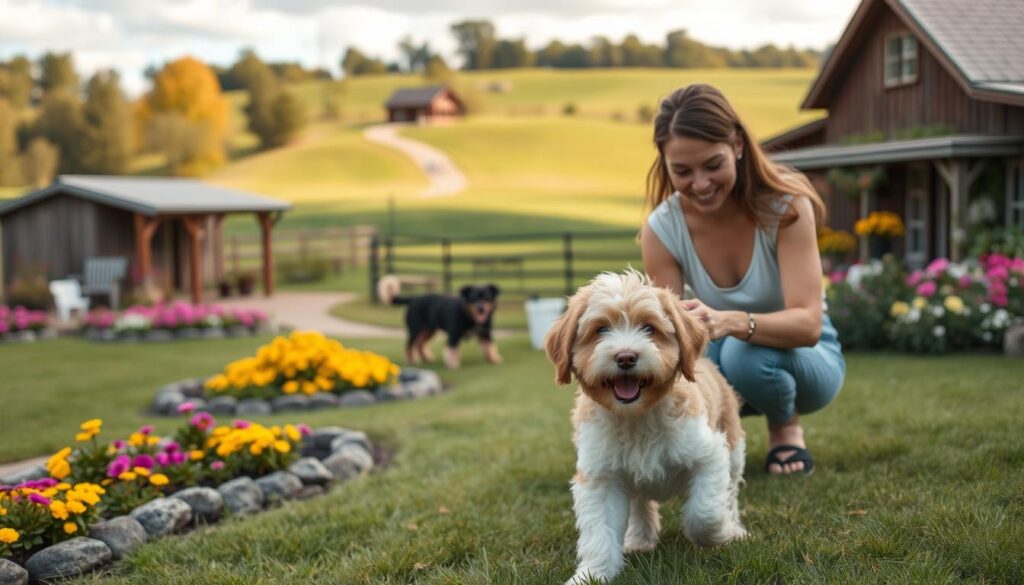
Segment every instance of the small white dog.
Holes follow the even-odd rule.
[[[580,384],[572,417],[578,469],[571,483],[579,538],[577,550],[579,565],[569,583],[584,583],[591,577],[611,581],[624,566],[624,553],[651,550],[656,546],[661,523],[657,502],[688,491],[683,510],[684,533],[697,546],[714,546],[747,536],[738,510],[738,495],[745,459],[745,440],[738,413],[738,401],[734,391],[713,363],[702,357],[708,339],[705,329],[681,308],[673,292],[653,286],[645,276],[632,269],[624,274],[603,273],[569,299],[567,311],[553,326],[546,339],[546,352],[556,368],[556,383],[569,384],[573,373]]]

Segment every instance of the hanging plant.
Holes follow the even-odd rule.
[[[874,191],[885,181],[885,172],[881,164],[863,167],[838,167],[830,170],[827,176],[828,181],[834,185],[839,192],[851,198],[855,198],[865,191]]]

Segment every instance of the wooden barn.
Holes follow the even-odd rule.
[[[426,87],[397,89],[385,103],[389,122],[426,122],[458,118],[466,115],[466,108],[464,103],[451,88],[444,86],[430,86]]]
[[[188,291],[194,302],[201,302],[206,285],[214,286],[224,277],[223,244],[223,220],[228,213],[253,213],[261,228],[263,237],[263,283],[266,294],[273,293],[271,229],[290,204],[275,199],[215,186],[191,179],[64,175],[57,178],[52,185],[0,205],[0,229],[2,248],[3,285],[6,289],[20,269],[42,269],[50,280],[83,274],[87,259],[103,257],[123,257],[128,261],[127,287],[153,281],[173,291]]]
[[[801,109],[826,109],[826,117],[763,142],[774,159],[805,171],[827,199],[832,227],[851,231],[856,220],[875,210],[895,211],[906,224],[906,235],[895,251],[916,267],[935,257],[962,258],[967,248],[971,218],[987,215],[989,224],[1024,229],[1024,44],[1020,40],[1024,25],[1024,3],[1019,0],[863,0],[803,101]],[[866,244],[862,242],[860,257],[867,256]]]

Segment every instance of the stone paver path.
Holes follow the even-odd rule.
[[[462,191],[467,187],[468,181],[464,175],[445,153],[429,145],[399,136],[397,131],[408,124],[389,123],[371,126],[364,130],[364,137],[369,141],[398,150],[410,158],[429,178],[431,184],[419,194],[423,198],[453,195]]]

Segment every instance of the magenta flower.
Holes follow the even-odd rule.
[[[937,258],[930,263],[924,270],[931,276],[938,276],[945,272],[949,265],[949,261],[944,258]]]
[[[130,470],[132,462],[132,458],[127,455],[121,455],[116,458],[108,465],[107,472],[108,477],[115,478],[119,477],[123,473]]]
[[[45,506],[49,506],[51,504],[51,500],[37,493],[32,493],[28,495],[29,500],[37,504]]]
[[[917,294],[926,297],[930,297],[934,295],[936,291],[937,287],[934,281],[926,281],[918,285],[916,289]]]
[[[170,455],[166,452],[159,452],[155,457],[156,463],[161,467],[167,467],[170,463]]]
[[[213,416],[206,412],[202,411],[194,415],[190,420],[190,424],[202,431],[204,431],[214,426],[216,422]]]
[[[221,470],[225,467],[225,463],[222,461],[218,460],[213,462],[210,465],[211,469],[217,471]]]
[[[251,423],[247,421],[241,419],[237,419],[232,422],[234,428],[239,429],[246,429],[250,427]]]
[[[966,275],[961,276],[958,283],[961,288],[966,288],[970,286],[972,281],[970,276],[965,274]]]
[[[113,442],[113,446],[117,449],[119,450],[124,448],[126,444],[125,441],[121,440],[114,440]]]
[[[178,465],[184,463],[186,460],[186,454],[180,451],[176,451],[168,454],[172,465]]]
[[[168,453],[172,453],[175,452],[180,451],[181,447],[179,443],[175,441],[170,441],[164,446],[163,450]]]
[[[194,411],[196,407],[195,403],[191,402],[184,402],[177,407],[177,412],[180,414],[185,414]]]
[[[144,435],[150,435],[154,430],[154,429],[153,425],[145,425],[139,429],[139,433],[140,433]]]
[[[150,456],[146,454],[141,454],[135,456],[132,462],[132,467],[142,467],[148,469],[152,469],[154,465],[154,459]]]
[[[920,283],[924,275],[923,271],[919,270],[916,270],[906,277],[906,284],[911,287],[913,287]]]
[[[296,425],[297,430],[299,431],[302,436],[310,436],[312,433],[312,429],[308,425],[299,423],[301,424]]]

